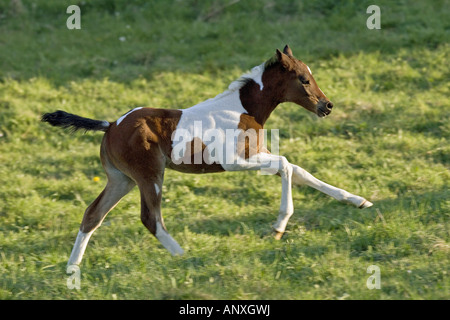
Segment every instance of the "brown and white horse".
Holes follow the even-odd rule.
[[[292,164],[283,156],[271,154],[264,146],[262,131],[265,123],[276,106],[283,102],[293,102],[322,117],[331,113],[333,104],[318,87],[308,66],[294,57],[290,48],[286,46],[282,52],[278,50],[272,58],[231,84],[226,91],[213,98],[186,109],[174,110],[146,108],[138,108],[130,111],[114,122],[94,120],[81,117],[61,111],[44,114],[42,120],[52,125],[75,130],[81,129],[105,132],[101,146],[101,160],[108,179],[106,187],[96,199],[86,210],[68,264],[80,264],[89,239],[108,213],[136,184],[139,188],[141,197],[141,221],[172,255],[183,254],[182,249],[166,230],[161,213],[161,193],[165,168],[188,173],[208,173],[225,171],[258,170],[270,167],[281,177],[282,186],[281,201],[278,218],[273,227],[276,232],[276,238],[280,239],[294,210],[291,191],[292,183],[312,187],[338,200],[362,208],[371,207],[372,203],[361,197],[322,182],[297,165]],[[211,139],[211,132],[222,133]],[[233,133],[230,140],[228,133],[231,129]]]

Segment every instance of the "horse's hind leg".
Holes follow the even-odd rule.
[[[144,225],[160,242],[172,255],[181,255],[184,251],[180,246],[171,236],[166,229],[161,212],[162,187],[164,172],[164,163],[158,154],[153,154],[152,167],[140,170],[138,171],[141,173],[137,179],[137,183],[140,190],[141,198],[141,220]]]
[[[134,181],[115,168],[111,167],[105,167],[108,178],[107,184],[105,188],[92,204],[86,209],[71,255],[69,260],[68,265],[76,265],[80,264],[85,250],[89,240],[94,231],[100,226],[107,213],[112,210],[122,197],[128,193],[135,185]]]
[[[153,179],[155,180],[146,181],[138,184],[141,194],[141,221],[145,226],[160,242],[172,255],[179,255],[183,254],[183,250],[180,246],[171,236],[166,230],[161,213],[161,201],[162,179]]]
[[[350,193],[344,190],[330,185],[316,178],[308,172],[302,168],[296,165],[292,165],[293,171],[293,183],[302,185],[304,184],[314,188],[334,198],[339,201],[351,204],[357,207],[362,208],[367,208],[372,206],[373,204],[364,198]]]

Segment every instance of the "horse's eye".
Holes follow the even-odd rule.
[[[310,81],[301,76],[300,75],[299,80],[300,80],[302,84],[307,85],[311,84],[310,83]]]

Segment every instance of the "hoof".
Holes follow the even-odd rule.
[[[374,203],[369,202],[371,201],[365,200],[364,201],[359,207],[361,209],[368,208],[374,205],[372,204]]]
[[[284,232],[281,232],[275,231],[275,235],[274,236],[275,240],[280,240],[284,234]]]

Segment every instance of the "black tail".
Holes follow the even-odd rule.
[[[43,122],[47,122],[53,126],[61,127],[65,129],[68,129],[74,132],[78,130],[83,129],[86,131],[102,131],[106,132],[110,126],[110,122],[104,121],[96,120],[85,118],[72,114],[59,110],[52,113],[47,113],[43,115],[41,119]]]

